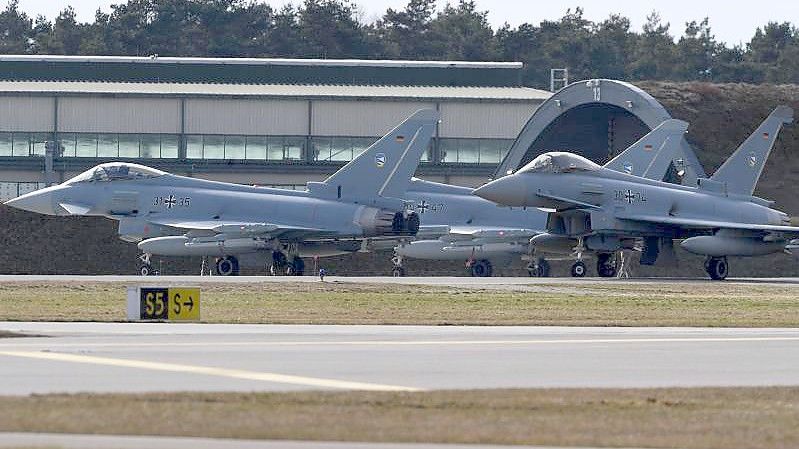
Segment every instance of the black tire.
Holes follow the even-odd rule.
[[[493,272],[492,266],[489,260],[482,259],[474,262],[471,267],[471,275],[474,277],[491,277]]]
[[[151,265],[145,264],[140,266],[140,269],[139,274],[142,276],[149,276],[154,275],[154,270]]]
[[[613,256],[612,254],[599,254],[597,258],[597,272],[599,277],[607,278],[611,278],[615,276],[617,271],[614,261],[612,260]]]
[[[404,268],[402,267],[394,267],[392,270],[392,276],[395,277],[405,277],[406,273]]]
[[[229,256],[217,259],[215,268],[218,275],[223,276],[237,276],[239,273],[239,266],[236,257]]]
[[[550,273],[550,264],[544,259],[539,259],[536,263],[531,266],[533,267],[528,268],[528,272],[531,277],[549,277]]]
[[[587,272],[587,268],[585,263],[581,261],[576,261],[571,268],[571,276],[580,278],[586,276]]]
[[[712,280],[725,280],[729,273],[729,268],[728,263],[726,257],[722,257],[718,258],[714,257],[709,259],[706,264],[706,270],[708,274]]]

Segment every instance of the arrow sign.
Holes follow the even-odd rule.
[[[169,320],[200,320],[200,303],[201,301],[199,288],[169,288]]]

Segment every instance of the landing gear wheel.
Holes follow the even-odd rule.
[[[586,264],[580,260],[578,260],[572,265],[571,270],[571,277],[585,277],[587,271]]]
[[[392,270],[392,276],[395,277],[405,277],[406,273],[404,268],[402,267],[394,267]]]
[[[726,257],[711,257],[706,261],[705,266],[706,270],[710,277],[714,280],[724,280],[728,275],[728,263]]]
[[[148,264],[145,264],[140,266],[139,273],[141,276],[148,276],[155,275],[155,271],[152,266]]]
[[[283,252],[279,251],[273,251],[272,256],[272,264],[270,267],[270,271],[271,275],[280,275],[284,273],[290,275],[288,271],[289,262],[286,256]]]
[[[238,261],[235,257],[231,256],[221,258],[217,259],[215,268],[218,275],[223,276],[237,276],[239,273],[239,266]]]
[[[597,272],[599,277],[607,278],[611,278],[616,276],[617,270],[616,264],[612,254],[603,253],[598,255],[597,260]]]
[[[286,264],[286,275],[291,276],[302,276],[304,273],[305,264],[303,260],[299,257],[295,257],[291,263]]]
[[[493,270],[490,261],[483,259],[474,262],[471,266],[471,275],[474,277],[491,277]]]
[[[550,273],[550,265],[544,258],[539,259],[527,269],[530,277],[549,277]]]

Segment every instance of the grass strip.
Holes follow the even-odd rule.
[[[389,442],[464,443],[628,447],[737,448],[799,448],[799,388],[770,387],[763,388],[583,389],[547,389],[440,391],[411,393],[369,392],[212,393],[38,395],[27,397],[0,397],[0,431],[29,431],[108,434]]]

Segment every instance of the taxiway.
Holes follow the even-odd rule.
[[[418,390],[529,387],[651,387],[799,385],[799,329],[604,328],[535,327],[342,326],[133,323],[92,323],[2,322],[0,330],[47,336],[0,339],[0,395],[67,392],[219,391],[275,391],[309,389]]]

